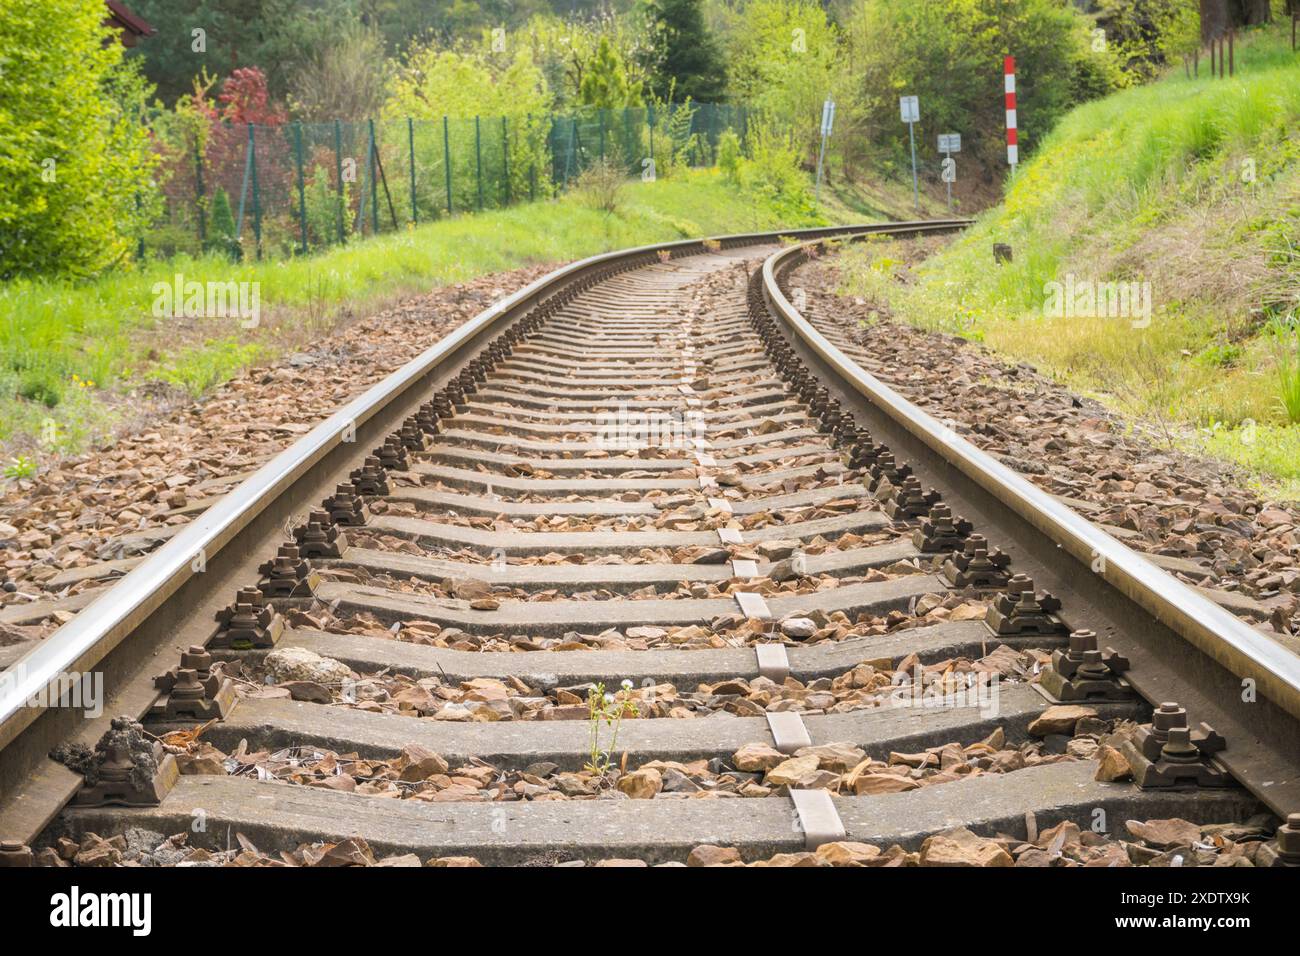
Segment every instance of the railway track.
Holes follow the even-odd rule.
[[[559,271],[498,304],[330,418],[130,568],[128,575],[5,671],[0,700],[0,858],[22,864],[128,830],[189,834],[189,845],[311,859],[315,843],[335,854],[512,865],[626,859],[651,863],[813,858],[903,865],[932,835],[958,827],[1034,844],[1048,828],[1075,825],[1095,835],[1085,856],[1106,862],[1126,820],[1179,817],[1211,825],[1300,812],[1300,667],[1293,653],[1140,558],[868,375],[845,353],[862,346],[829,326],[825,336],[796,310],[799,267],[835,229],[666,245],[601,256]],[[86,674],[102,675],[109,702],[93,715],[46,691]],[[961,834],[927,852],[1010,864],[1007,844]],[[847,235],[955,231],[956,220],[839,230]],[[1299,817],[1255,861],[1295,863]]]

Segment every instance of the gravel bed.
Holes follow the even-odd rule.
[[[136,557],[148,549],[119,549],[113,540],[149,528],[187,523],[194,515],[184,510],[226,491],[334,411],[504,295],[547,273],[553,266],[535,266],[446,287],[329,331],[316,347],[243,372],[202,399],[171,410],[99,450],[54,461],[32,478],[6,482],[0,489],[0,606],[64,597],[111,583],[89,580],[57,589],[46,585],[62,571],[103,561]],[[0,625],[0,645],[46,636],[73,615],[61,612],[40,625],[25,627]]]
[[[838,330],[865,343],[866,348],[853,357],[871,373],[1045,490],[1068,499],[1088,520],[1122,529],[1124,543],[1135,550],[1193,561],[1198,569],[1171,571],[1187,583],[1247,595],[1261,606],[1240,612],[1251,622],[1275,634],[1300,634],[1300,507],[1261,495],[1248,476],[1219,462],[1168,447],[1153,424],[1127,422],[1097,402],[1078,395],[1024,363],[1010,363],[985,348],[950,335],[923,331],[892,319],[878,304],[839,294],[838,258],[832,256],[803,265],[792,282],[804,288],[809,302],[805,313],[821,331]]]

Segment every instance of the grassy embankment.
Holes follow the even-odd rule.
[[[25,451],[22,471],[50,453],[85,448],[111,429],[132,389],[157,380],[197,395],[249,365],[322,332],[342,315],[373,311],[398,298],[488,273],[539,263],[558,262],[643,243],[716,234],[821,224],[820,217],[792,223],[710,171],[685,171],[669,180],[627,183],[615,214],[595,211],[579,195],[423,225],[408,232],[355,241],[349,245],[299,259],[234,264],[218,256],[152,263],[87,282],[20,281],[0,286],[0,445],[9,444],[4,464],[14,467],[9,454]],[[262,319],[257,328],[244,330],[236,318],[178,319],[153,315],[155,282],[171,283],[177,273],[191,281],[259,282]]]
[[[1300,60],[1279,28],[1253,33],[1238,49],[1236,78],[1211,79],[1203,63],[1200,79],[1187,79],[1180,66],[1159,82],[1084,105],[1066,116],[1010,183],[1004,203],[982,215],[970,231],[918,266],[905,265],[906,252],[891,244],[868,244],[846,252],[845,290],[871,299],[903,320],[980,340],[1001,353],[1029,361],[1149,424],[1174,443],[1199,446],[1281,483],[1284,494],[1300,495],[1300,345],[1296,327],[1300,290]],[[1090,314],[1086,291],[1110,282],[1137,283],[1126,314],[1111,316],[1105,299]],[[993,243],[1012,245],[1014,261],[994,266]],[[1065,309],[1061,287],[1074,288],[1076,309]],[[1150,324],[1141,310],[1149,290]]]

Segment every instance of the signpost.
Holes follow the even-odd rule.
[[[947,186],[948,211],[952,211],[952,185],[956,177],[956,165],[950,154],[961,151],[961,136],[960,133],[938,134],[938,148],[945,156],[942,169],[942,178]]]
[[[1005,100],[1007,139],[1007,156],[1008,162],[1014,172],[1018,162],[1018,149],[1016,95],[1015,61],[1013,56],[1006,56],[1004,60],[1005,86]]]
[[[911,154],[914,189],[914,206],[919,212],[919,187],[918,183],[914,129],[915,123],[919,121],[919,104],[917,96],[901,96],[900,101],[900,110],[902,121],[909,125],[909,136],[911,147]]]
[[[832,133],[835,110],[835,102],[829,97],[824,101],[820,132],[821,140],[817,169],[815,196],[819,199],[824,157],[827,140]]]

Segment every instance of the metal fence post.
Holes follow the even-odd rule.
[[[575,151],[578,151],[580,158],[580,139],[579,122],[576,114],[571,121],[571,127],[572,133],[569,146],[568,161],[566,164],[566,176],[565,185],[567,190],[569,181],[569,172],[574,166],[574,159]]]
[[[377,170],[377,145],[375,135],[374,122],[371,118],[368,123],[370,182],[372,217],[372,234],[377,235],[379,231],[378,177]]]
[[[511,202],[511,195],[508,128],[508,117],[504,114],[501,119],[502,121],[502,133],[504,186],[505,205],[509,206]]]
[[[342,166],[341,147],[341,124],[339,120],[334,120],[336,171],[337,197],[336,207],[337,235],[340,244],[345,243],[344,218],[344,208],[346,204]]]
[[[195,148],[196,190],[196,201],[198,217],[200,252],[207,248],[205,197],[205,190],[203,178],[202,154],[196,137]]]
[[[625,147],[627,154],[624,158],[625,164],[634,163],[633,155],[634,151],[633,146],[633,127],[629,108],[624,106],[623,113],[623,126],[624,130],[623,135]]]
[[[559,184],[559,161],[556,141],[557,121],[554,116],[549,116],[549,127],[547,135],[548,145],[551,161],[551,169],[552,191]]]
[[[300,122],[294,124],[294,131],[299,199],[299,207],[301,230],[301,250],[305,255],[308,250],[308,234],[307,215],[305,199],[305,187],[302,136],[302,127]]]
[[[483,206],[483,190],[481,144],[481,134],[480,117],[476,115],[475,120],[476,173],[477,201],[477,209],[482,212]]]
[[[453,208],[452,191],[452,177],[451,160],[449,144],[449,120],[445,114],[443,118],[444,134],[444,158],[446,182],[446,195],[448,216],[452,215]]]
[[[534,157],[530,163],[529,178],[530,202],[534,202],[536,198],[536,161]],[[535,137],[536,131],[531,121],[532,120],[531,113],[526,116],[525,134],[531,138]]]
[[[410,192],[411,206],[411,221],[413,225],[418,223],[418,217],[416,187],[416,170],[414,144],[413,119],[408,116],[408,137],[409,159]]]
[[[256,247],[256,256],[259,261],[262,257],[261,230],[261,213],[260,194],[256,155],[255,133],[253,123],[248,123],[248,143],[251,166],[251,181],[253,198],[254,232]]]

